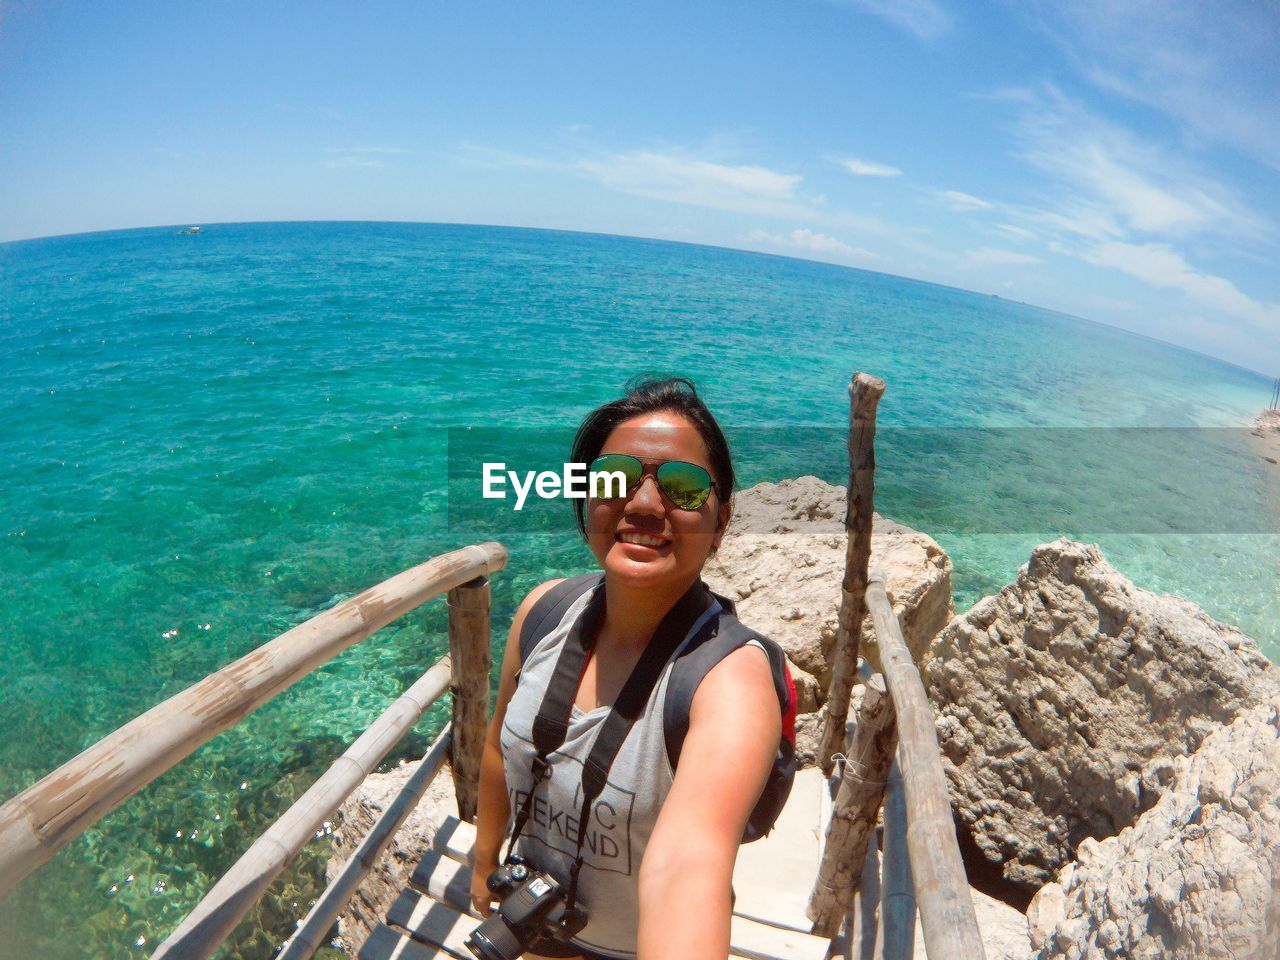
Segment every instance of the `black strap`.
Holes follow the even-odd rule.
[[[534,781],[523,805],[516,815],[508,848],[512,850],[527,822],[537,784],[552,775],[547,757],[562,745],[567,737],[568,723],[591,645],[604,614],[605,598],[602,574],[600,578],[585,609],[572,626],[563,644],[553,675],[533,723],[532,737],[536,753],[532,766]],[[525,622],[538,610],[541,599]],[[550,594],[566,584],[551,588]],[[551,614],[545,614],[543,619],[549,619]],[[523,628],[521,638],[523,643],[525,633]]]
[[[608,772],[632,726],[642,714],[665,665],[715,599],[699,579],[662,619],[600,728],[584,765],[582,777],[582,803],[578,820],[576,853],[569,884],[567,908],[574,906],[578,876],[583,862],[582,849],[591,809],[606,785]],[[533,738],[536,754],[533,765],[534,785],[551,774],[547,757],[564,743],[573,704],[594,637],[605,610],[603,586],[597,584],[591,600],[566,637],[552,678],[534,723]],[[513,848],[531,810],[533,787],[516,817],[509,848]],[[707,617],[707,624],[714,623],[716,617]]]
[[[671,673],[663,703],[663,729],[668,760],[673,770],[678,766],[684,740],[688,732],[692,702],[700,684],[707,674],[727,656],[752,640],[758,641],[768,657],[774,687],[784,719],[784,732],[767,782],[750,815],[742,838],[744,843],[763,837],[772,827],[790,792],[796,765],[793,733],[788,737],[786,719],[795,715],[785,655],[778,644],[745,626],[735,617],[732,602],[715,594],[724,611],[712,620],[712,629],[700,631],[697,639],[685,647]]]
[[[790,706],[790,691],[788,687],[785,654],[777,643],[744,625],[733,616],[720,616],[714,632],[702,635],[702,643],[689,645],[681,658],[680,668],[673,673],[668,685],[664,702],[664,736],[669,762],[673,769],[677,766],[689,725],[691,705],[699,685],[709,672],[731,653],[753,640],[759,641],[769,661],[774,688],[784,714]],[[717,595],[723,607],[725,601]]]
[[[593,589],[603,581],[603,573],[596,572],[584,574],[563,580],[547,590],[532,607],[522,625],[519,640],[521,665],[526,661],[534,645],[560,623],[568,609],[579,597]]]

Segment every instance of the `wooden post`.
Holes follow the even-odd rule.
[[[884,678],[877,675],[869,679],[849,746],[848,754],[825,839],[817,880],[807,908],[807,916],[814,922],[813,935],[830,938],[836,935],[840,922],[850,907],[875,829],[877,816],[895,746],[895,725],[893,705],[886,691]]]
[[[277,821],[260,836],[156,950],[151,960],[202,960],[213,952],[260,898],[275,877],[292,860],[316,831],[417,721],[425,710],[448,689],[450,663],[443,657],[390,706]]]
[[[918,670],[912,659],[886,591],[882,574],[877,571],[870,576],[866,596],[880,646],[885,678],[894,703],[900,744],[899,755],[906,795],[910,865],[925,939],[925,951],[930,960],[983,960],[985,954],[956,837],[945,774],[943,770],[934,717]]]
[[[482,577],[449,591],[447,598],[450,651],[452,663],[452,722],[454,733],[451,752],[451,766],[460,820],[471,822],[475,817],[481,763],[488,721],[491,658],[490,587],[487,579]]]
[[[833,648],[832,673],[825,724],[818,757],[825,774],[831,776],[833,755],[843,749],[850,694],[857,670],[861,628],[866,612],[865,595],[872,534],[875,457],[874,453],[875,419],[879,401],[886,388],[884,380],[859,371],[850,385],[850,429],[848,443],[850,467],[845,524],[848,536],[837,633]]]
[[[424,602],[474,578],[503,569],[509,555],[500,543],[464,547],[402,572],[290,630],[127,723],[0,807],[0,897],[64,846],[159,775],[326,661]]]
[[[890,768],[883,810],[883,833],[881,905],[874,960],[911,960],[914,949],[916,906],[907,846],[907,815],[902,774],[899,762],[896,757]]]

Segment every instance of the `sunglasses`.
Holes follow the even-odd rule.
[[[617,485],[608,478],[599,478],[593,486],[592,496],[598,499],[628,499],[637,491],[644,477],[652,473],[660,490],[675,507],[686,510],[697,510],[706,502],[713,489],[719,494],[718,486],[706,469],[698,465],[678,460],[662,461],[646,460],[625,454],[607,454],[599,457],[590,464],[589,473],[621,473],[625,479],[625,489],[616,496]]]

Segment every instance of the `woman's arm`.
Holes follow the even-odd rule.
[[[473,849],[471,891],[473,907],[481,916],[489,915],[493,901],[484,881],[498,865],[497,858],[504,840],[510,811],[500,741],[500,735],[507,705],[516,686],[516,678],[520,665],[519,635],[529,610],[543,594],[561,580],[552,580],[533,589],[519,607],[512,621],[500,671],[499,687],[493,715],[488,728],[481,762],[476,819],[476,841]]]
[[[729,947],[732,873],[743,831],[770,772],[781,734],[781,713],[766,654],[754,646],[737,649],[709,672],[697,689],[690,711],[690,722],[672,787],[657,820],[640,868],[639,960],[725,960]]]

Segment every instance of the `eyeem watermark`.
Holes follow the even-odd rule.
[[[1157,535],[1280,535],[1280,468],[1267,460],[1266,439],[1244,428],[1063,427],[1007,428],[903,428],[886,426],[876,429],[876,501],[881,511],[933,535],[1012,534],[1042,542],[1060,535],[1096,542],[1112,534]],[[590,465],[567,463],[575,436],[574,429],[502,427],[449,428],[445,512],[449,531],[472,538],[498,538],[527,533],[575,534],[574,515],[591,491]],[[847,430],[823,427],[763,425],[737,431],[733,451],[740,477],[776,480],[814,475],[829,483],[848,483]],[[737,533],[778,533],[777,515],[771,510],[738,509],[731,529]],[[797,500],[795,516],[842,531],[843,505]],[[801,536],[808,525],[787,521],[787,531]],[[621,492],[617,477],[601,497]],[[439,508],[433,483],[428,510]],[[742,508],[752,501],[740,491]]]
[[[486,499],[506,499],[508,494],[506,487],[508,482],[515,493],[514,511],[522,510],[530,492],[535,492],[540,499],[584,499],[591,495],[604,499],[624,496],[626,488],[626,475],[620,471],[589,471],[586,463],[565,463],[560,474],[553,471],[526,471],[523,475],[514,470],[507,470],[506,462],[485,462],[482,467],[483,473],[482,496]]]

